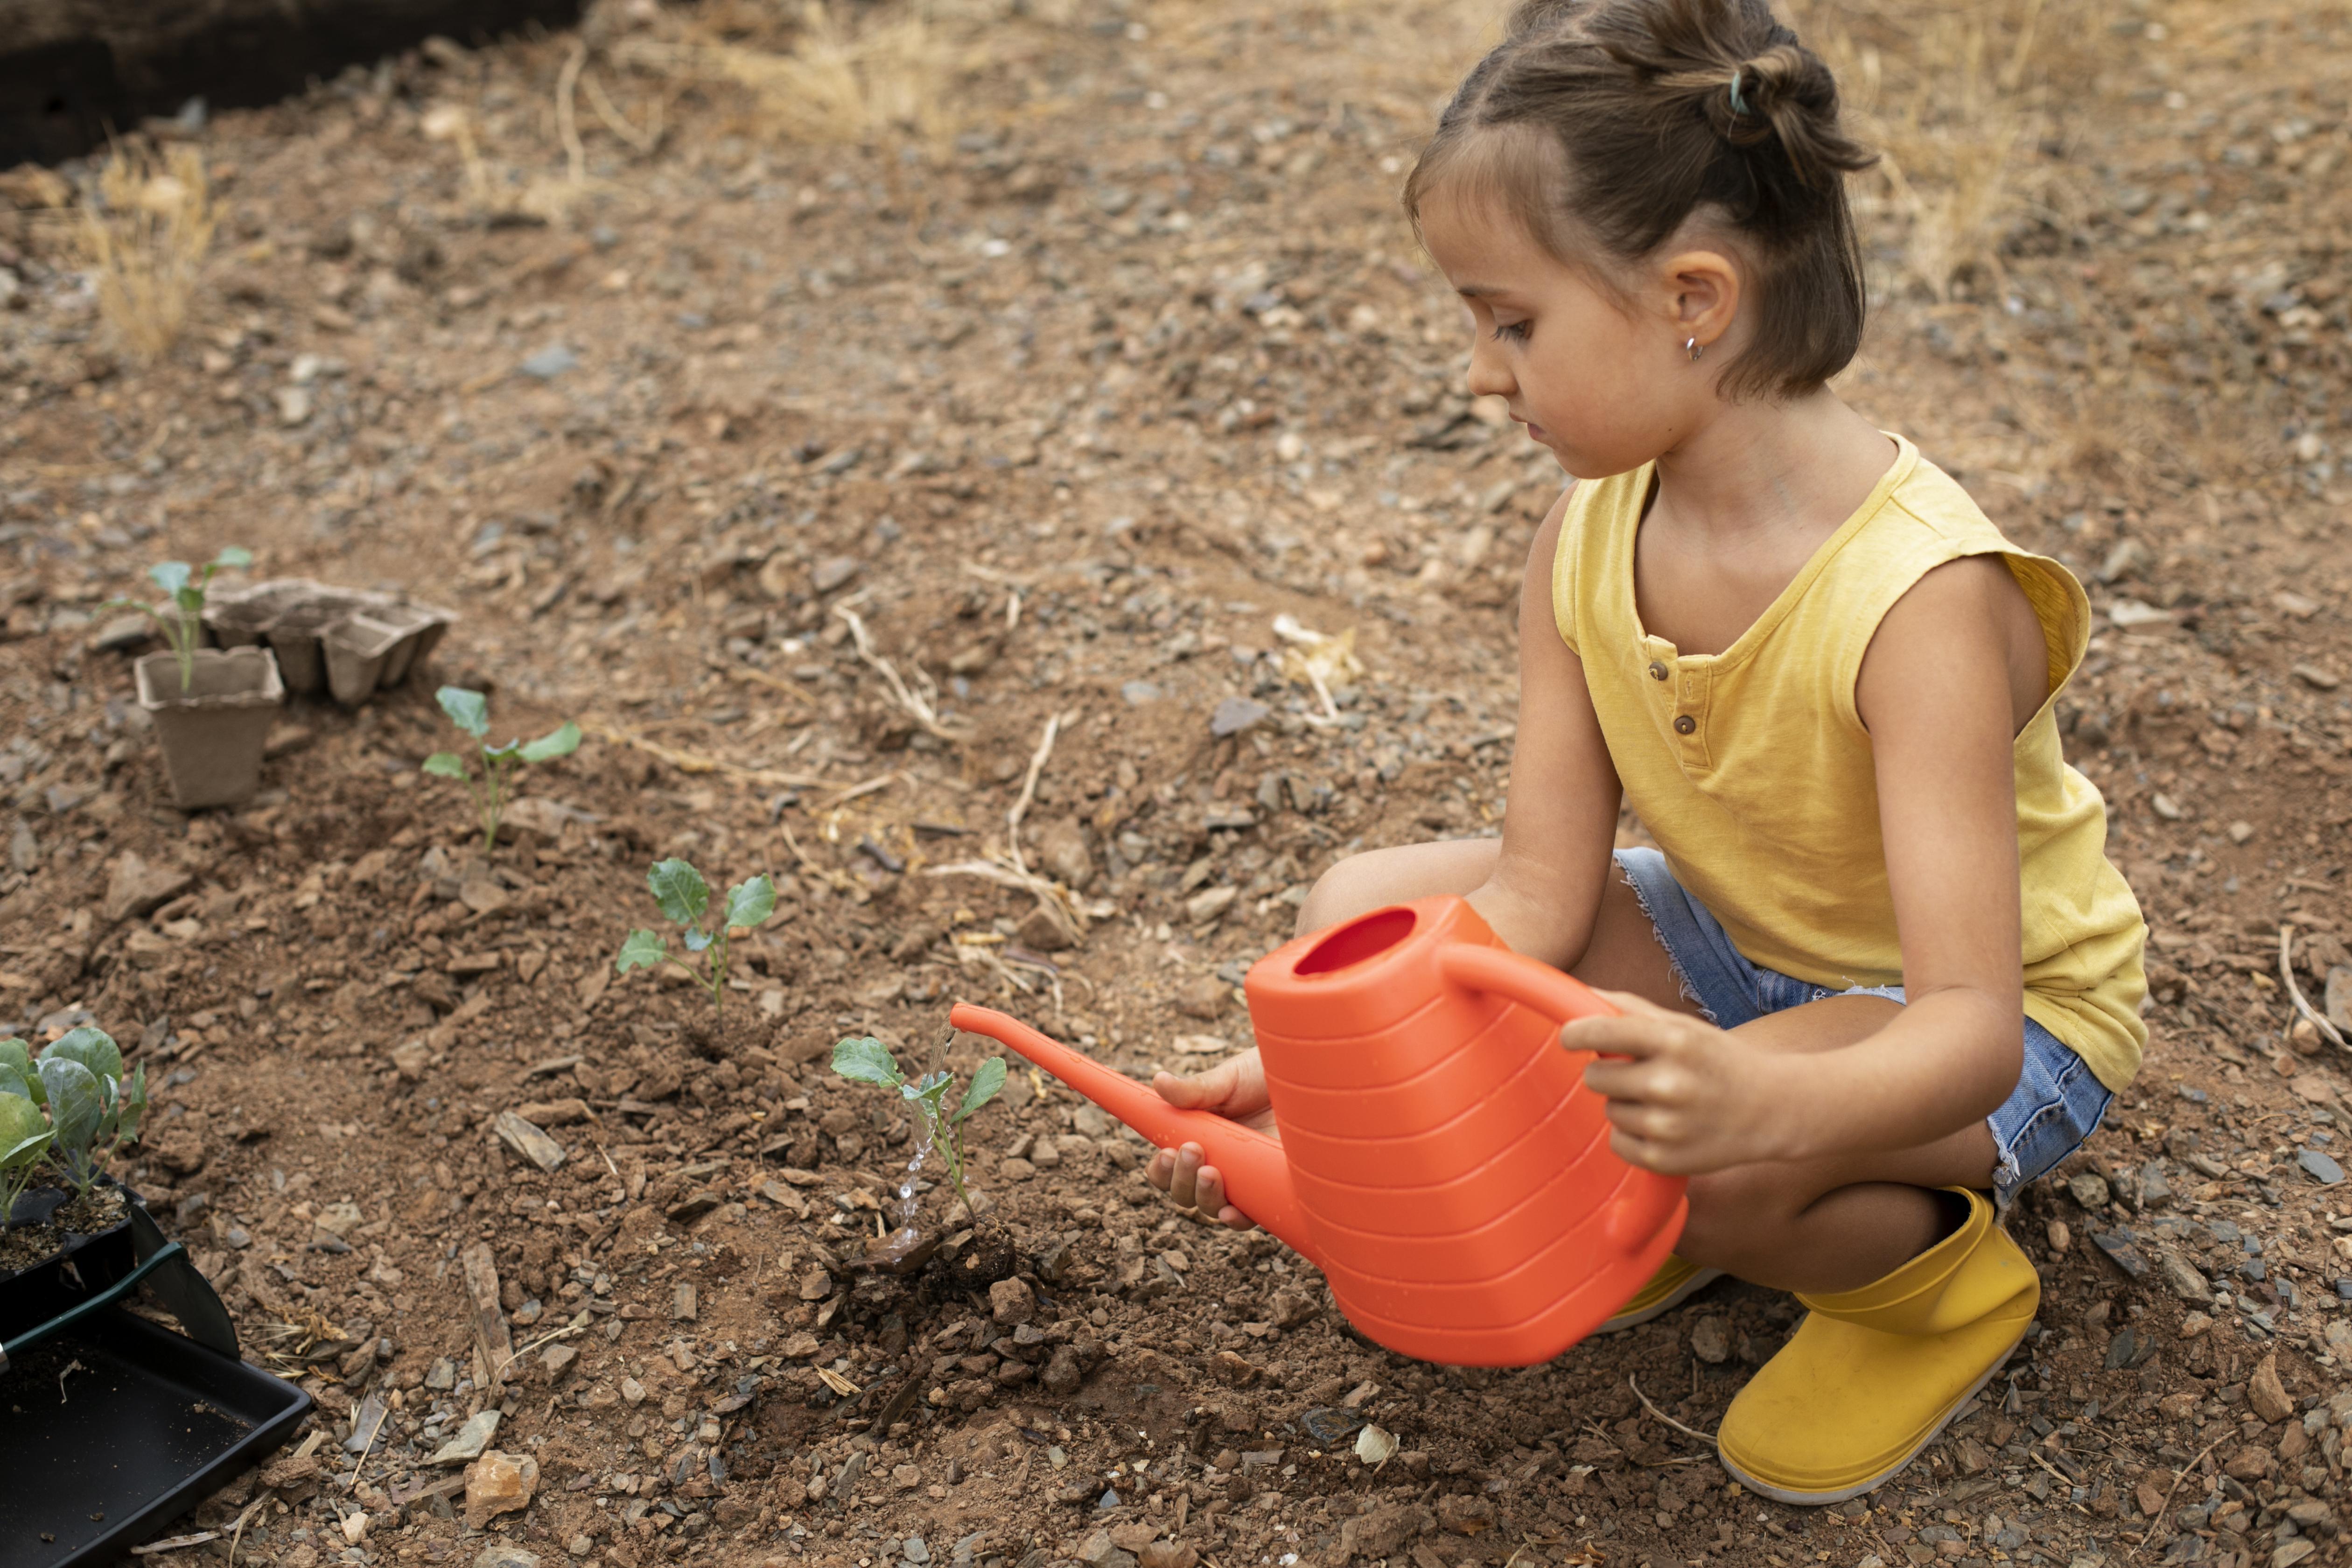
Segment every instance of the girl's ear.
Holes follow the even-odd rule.
[[[1661,281],[1667,301],[1673,330],[1682,338],[1693,341],[1702,350],[1713,345],[1729,331],[1738,313],[1743,283],[1738,265],[1723,252],[1694,249],[1672,256],[1661,268]]]

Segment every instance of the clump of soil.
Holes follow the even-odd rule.
[[[984,1224],[974,1229],[949,1265],[950,1274],[959,1289],[984,1291],[998,1281],[1012,1278],[1019,1269],[1020,1258],[1011,1233],[1001,1226]]]

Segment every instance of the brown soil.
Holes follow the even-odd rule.
[[[2064,721],[2157,931],[2147,1068],[2088,1149],[2011,1221],[2047,1282],[2040,1331],[1976,1409],[1874,1497],[1811,1513],[1742,1497],[1680,1425],[1704,1432],[1797,1319],[1788,1296],[1726,1284],[1655,1323],[1520,1373],[1412,1365],[1355,1339],[1300,1258],[1168,1213],[1141,1180],[1138,1144],[1026,1072],[971,1123],[975,1179],[1018,1254],[992,1292],[960,1287],[964,1249],[908,1278],[852,1268],[897,1212],[910,1131],[896,1106],[824,1069],[835,1038],[870,1031],[918,1060],[957,996],[999,1004],[1134,1072],[1246,1041],[1233,986],[1332,859],[1357,847],[1492,830],[1508,779],[1515,581],[1550,481],[1459,395],[1459,310],[1419,266],[1388,195],[1484,13],[1138,3],[1065,26],[1009,15],[968,31],[999,63],[952,88],[967,130],[929,161],[778,143],[738,89],[632,75],[612,52],[680,25],[648,6],[599,19],[594,70],[637,124],[667,91],[666,141],[643,158],[580,112],[591,191],[551,226],[483,212],[455,145],[421,132],[434,103],[471,111],[497,205],[566,167],[551,105],[571,39],[409,57],[206,132],[230,215],[191,331],[164,363],[138,369],[105,346],[54,214],[0,211],[0,258],[23,289],[0,323],[14,412],[0,437],[0,773],[16,807],[0,896],[0,1002],[42,1035],[89,1011],[146,1063],[156,1109],[132,1178],[224,1289],[252,1354],[314,1390],[330,1446],[268,1474],[281,1500],[247,1521],[240,1563],[473,1562],[426,1458],[479,1406],[506,1411],[496,1445],[539,1459],[536,1500],[491,1528],[549,1562],[1060,1564],[1465,1563],[2339,1562],[2343,1203],[2344,1062],[2282,1000],[2282,928],[2306,994],[2347,963],[2346,343],[2346,13],[2273,3],[2056,7],[2036,48],[2073,62],[1972,261],[1921,282],[1922,225],[1872,184],[1866,234],[1886,295],[1847,395],[1955,472],[2021,542],[2070,561],[2104,616]],[[175,814],[100,609],[154,560],[236,542],[267,573],[405,585],[462,614],[426,679],[354,713],[315,702],[289,712],[251,809]],[[740,944],[726,1029],[682,980],[610,974],[653,859],[677,853],[721,883],[776,871],[779,917]],[[483,868],[462,794],[415,767],[454,738],[429,695],[442,678],[490,690],[499,737],[589,721],[578,755],[530,772],[510,838]],[[1075,946],[1021,892],[950,868],[995,851],[1050,716],[1065,717],[1022,826],[1026,862],[1083,889],[1089,927]],[[1334,725],[1277,659],[1282,613],[1358,642]],[[517,1361],[488,1390],[466,1258],[485,1246]],[[108,886],[128,855],[194,880],[157,909],[107,920]],[[1916,18],[1890,4],[1834,18],[1896,60]],[[341,1437],[374,1397],[392,1411],[346,1501]],[[499,1137],[501,1111],[541,1125],[565,1154],[543,1173]],[[714,1],[705,25],[765,47],[773,24]],[[898,700],[841,612],[854,612],[929,716]],[[1359,1420],[1400,1440],[1381,1468],[1353,1457]],[[1224,699],[1268,709],[1244,733],[1212,734]],[[262,1482],[247,1477],[198,1513],[225,1524]]]
[[[52,1215],[52,1223],[71,1235],[94,1235],[121,1221],[128,1205],[121,1192],[110,1186],[93,1187],[89,1193],[71,1197]]]

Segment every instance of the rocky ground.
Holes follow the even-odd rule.
[[[42,1036],[93,1016],[146,1063],[160,1110],[131,1175],[230,1300],[252,1359],[302,1379],[320,1405],[306,1437],[174,1528],[250,1563],[572,1562],[1246,1568],[1246,1564],[2343,1563],[2342,1428],[2352,1420],[2352,1206],[2339,1198],[2348,1064],[2281,989],[2346,1018],[2352,637],[2346,632],[2347,11],[2207,0],[2006,11],[1969,73],[1933,54],[1962,14],[1870,4],[1805,14],[1872,80],[1891,137],[1945,90],[2042,92],[1975,226],[1922,164],[1862,181],[1879,313],[1846,395],[1957,474],[2020,542],[2070,562],[2102,616],[2064,721],[2156,931],[2147,1068],[2088,1149],[2012,1219],[2047,1285],[2039,1329],[1976,1407],[1897,1482],[1836,1510],[1790,1510],[1730,1486],[1702,1436],[1798,1316],[1788,1297],[1727,1283],[1646,1328],[1507,1373],[1412,1364],[1353,1337],[1301,1258],[1173,1215],[1142,1182],[1136,1141],[1025,1070],[971,1125],[975,1205],[1013,1239],[1015,1274],[982,1292],[945,1257],[909,1277],[863,1270],[866,1238],[897,1223],[913,1131],[893,1104],[825,1068],[845,1033],[970,1070],[982,1042],[946,1036],[951,999],[995,1004],[1133,1072],[1198,1065],[1248,1039],[1235,984],[1333,858],[1361,847],[1494,830],[1511,765],[1513,584],[1556,477],[1460,392],[1460,322],[1392,209],[1396,176],[1488,19],[1481,7],[1104,4],[939,16],[934,142],[795,142],[727,61],[791,45],[771,18],[714,0],[699,14],[615,6],[571,37],[419,53],[194,132],[226,214],[190,332],[152,365],[111,347],[48,176],[1,177],[0,772],[14,807],[0,887],[0,1021]],[[433,675],[489,690],[500,734],[580,719],[589,743],[529,776],[513,832],[485,861],[458,790],[417,767],[455,738],[425,688],[289,711],[251,808],[173,812],[103,605],[155,561],[234,543],[266,573],[409,588],[462,616]],[[610,967],[665,855],[728,880],[775,872],[781,910],[740,951],[723,1029],[698,992]],[[913,1194],[923,1225],[967,1232],[934,1159]]]

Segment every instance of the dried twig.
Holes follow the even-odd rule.
[[[583,73],[583,82],[592,109],[609,132],[642,154],[651,154],[658,147],[663,132],[662,101],[657,92],[651,98],[646,130],[640,132],[631,125],[608,96],[595,75]]]
[[[1716,1437],[1684,1425],[1664,1413],[1641,1391],[1633,1375],[1629,1373],[1628,1379],[1629,1386],[1647,1412],[1654,1418],[1670,1427],[1711,1447],[1716,1444]]]
[[[242,1532],[249,1521],[270,1499],[270,1494],[265,1492],[263,1496],[256,1499],[239,1514],[234,1524],[227,1558],[227,1568],[234,1568],[237,1550],[241,1542]]]
[[[586,44],[576,39],[560,72],[555,93],[555,112],[559,135],[566,152],[569,180],[574,187],[586,184],[584,151],[576,124],[576,88],[588,54]]]
[[[1019,832],[1021,822],[1033,800],[1043,769],[1050,758],[1060,727],[1075,721],[1076,714],[1049,715],[1038,745],[1029,763],[1022,789],[1007,817],[1012,856],[1015,865],[1025,870],[1025,862],[1019,846]]]
[[[845,604],[835,604],[833,613],[848,626],[859,658],[884,678],[897,704],[920,727],[939,739],[959,742],[965,738],[963,731],[948,726],[939,716],[932,700],[936,689],[918,664],[915,674],[924,691],[910,690],[893,663],[876,652],[862,617]]]
[[[375,1441],[380,1436],[391,1411],[391,1405],[387,1403],[380,1406],[376,1422],[365,1439],[355,1462],[353,1469],[345,1480],[342,1489],[347,1495],[352,1492]]]
[[[646,752],[686,774],[722,774],[756,784],[788,788],[838,788],[835,782],[813,775],[777,770],[748,767],[701,753],[667,746],[593,716],[579,721],[582,730],[589,736]]]
[[[2279,936],[2279,970],[2284,987],[2297,1012],[2325,1038],[2340,1049],[2352,1049],[2342,1034],[2330,1020],[2312,1008],[2294,978],[2291,961],[2294,929],[2293,924],[2282,924]]]
[[[2167,1490],[2163,1503],[2152,1517],[2156,1526],[2160,1527],[2169,1510],[2171,1501],[2182,1481],[2193,1470],[2223,1441],[2231,1435],[2225,1434],[2210,1444],[2176,1474],[2170,1488]],[[2127,1563],[2154,1540],[2156,1530],[2152,1528],[2125,1558]]]
[[[134,1557],[181,1550],[207,1543],[219,1539],[219,1531],[205,1531],[198,1532],[131,1546],[128,1550]]]

